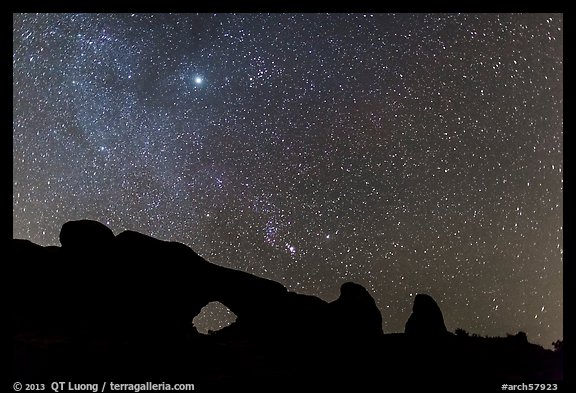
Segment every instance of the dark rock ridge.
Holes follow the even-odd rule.
[[[207,303],[218,300],[237,315],[237,322],[227,330],[243,335],[299,337],[304,336],[318,340],[332,337],[365,339],[382,334],[382,318],[373,298],[362,286],[352,283],[343,284],[340,298],[330,304],[316,297],[292,293],[279,283],[250,274],[209,263],[188,247],[180,243],[159,240],[133,231],[125,231],[115,236],[109,228],[97,221],[81,220],[64,223],[60,235],[61,247],[42,247],[25,240],[13,240],[13,250],[18,259],[16,277],[21,279],[18,286],[20,294],[16,299],[15,325],[23,329],[41,326],[47,329],[64,333],[102,335],[118,339],[145,337],[147,341],[162,340],[179,340],[195,333],[191,321]]]
[[[418,336],[434,336],[446,334],[447,330],[444,321],[443,315],[435,300],[430,296],[426,294],[417,294],[414,301],[412,313],[405,325],[405,333],[408,334]]]

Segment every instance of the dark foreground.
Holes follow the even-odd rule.
[[[193,383],[195,391],[402,391],[437,388],[454,391],[499,391],[502,383],[557,383],[563,380],[563,352],[547,350],[528,342],[525,335],[491,338],[457,335],[446,331],[441,312],[432,298],[419,294],[404,334],[383,334],[381,315],[372,297],[362,286],[352,283],[343,284],[339,298],[330,304],[318,298],[289,292],[281,284],[245,273],[211,264],[182,244],[162,241],[129,230],[116,236],[106,227],[90,220],[65,223],[60,235],[62,247],[42,247],[24,240],[14,240],[11,261],[14,271],[11,289],[12,297],[13,379],[20,382],[137,383]],[[220,301],[238,316],[237,322],[210,336],[199,334],[191,324],[192,319],[211,301]]]

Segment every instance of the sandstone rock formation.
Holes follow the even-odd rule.
[[[405,333],[410,335],[419,336],[434,336],[446,334],[447,332],[442,313],[435,300],[430,296],[426,294],[417,294],[414,301],[413,311],[405,326]]]
[[[64,223],[60,235],[61,247],[42,247],[23,240],[13,240],[13,254],[17,258],[16,277],[27,277],[19,283],[20,296],[16,298],[15,325],[35,330],[38,326],[65,334],[103,335],[121,340],[128,338],[148,341],[161,340],[180,340],[193,333],[192,321],[205,305],[218,300],[239,317],[229,332],[247,336],[283,336],[297,339],[304,337],[329,340],[336,337],[340,340],[355,336],[368,337],[382,335],[381,316],[373,298],[362,286],[352,283],[343,284],[340,298],[330,304],[319,298],[290,292],[282,284],[244,272],[209,263],[188,247],[180,243],[160,240],[134,231],[125,231],[115,236],[111,230],[101,223],[89,220],[81,220]]]

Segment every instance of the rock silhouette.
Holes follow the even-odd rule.
[[[125,231],[115,236],[111,230],[101,223],[89,220],[81,220],[64,223],[60,234],[61,248],[53,247],[48,250],[27,241],[14,240],[14,253],[22,259],[17,268],[29,278],[19,286],[26,293],[40,292],[42,299],[23,297],[17,299],[16,307],[20,310],[35,310],[25,318],[19,314],[17,324],[35,317],[38,323],[60,329],[88,334],[107,334],[118,339],[129,337],[146,337],[147,341],[171,339],[180,341],[192,332],[191,320],[211,301],[219,301],[238,316],[234,331],[249,335],[276,335],[285,334],[291,337],[311,334],[343,337],[356,335],[371,336],[382,334],[380,313],[369,293],[358,284],[347,283],[342,286],[342,296],[331,305],[316,297],[292,293],[279,283],[247,273],[211,264],[181,243],[164,241],[133,231]],[[353,329],[343,325],[333,325],[334,332],[328,331],[330,321],[354,321]],[[108,317],[104,323],[94,316],[104,312]]]
[[[382,319],[381,314],[373,298],[363,286],[348,281],[341,286],[340,297],[330,304],[330,308],[338,319],[336,322],[344,331],[354,335],[355,337],[365,339],[372,339],[383,334],[382,327]]]
[[[67,221],[62,227],[60,232],[59,239],[62,246],[67,249],[73,249],[96,250],[101,247],[109,247],[114,240],[114,235],[111,229],[97,221],[89,220]]]
[[[418,336],[435,336],[445,334],[448,332],[447,331],[442,313],[435,300],[430,296],[426,294],[417,294],[414,301],[412,313],[405,325],[405,333],[408,334]]]
[[[84,381],[109,380],[172,380],[176,383],[194,382],[198,391],[282,391],[373,390],[371,386],[411,388],[445,387],[445,381],[455,376],[474,381],[531,380],[557,380],[562,378],[562,359],[559,354],[529,343],[524,333],[500,339],[448,334],[442,314],[436,302],[428,295],[418,294],[404,333],[383,334],[381,313],[369,292],[361,285],[349,282],[342,284],[339,299],[328,302],[317,297],[292,292],[279,283],[244,272],[212,264],[181,243],[161,240],[133,231],[124,231],[115,236],[109,228],[95,221],[82,220],[65,223],[60,234],[61,246],[42,247],[27,240],[13,239],[10,260],[12,268],[11,325],[13,348],[12,374],[16,382],[75,378]],[[191,322],[206,304],[217,300],[238,316],[235,322],[214,334],[202,335],[195,330]]]

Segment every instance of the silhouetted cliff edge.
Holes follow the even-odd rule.
[[[330,303],[316,297],[291,292],[279,283],[243,272],[211,264],[182,243],[163,241],[132,231],[125,231],[115,236],[109,228],[95,221],[83,220],[65,223],[60,232],[61,247],[43,247],[26,240],[13,239],[10,257],[13,352],[12,370],[15,381],[45,380],[123,380],[137,382],[169,380],[179,383],[194,383],[197,391],[246,388],[271,391],[324,389],[349,387],[361,391],[373,386],[422,386],[454,379],[494,382],[562,379],[562,358],[559,354],[517,338],[485,338],[447,333],[440,307],[429,295],[416,295],[413,312],[406,324],[406,334],[383,334],[381,315],[372,296],[363,286],[353,283],[342,284],[340,298]],[[197,332],[190,321],[211,301],[219,301],[237,315],[236,322],[215,334],[203,335]]]

